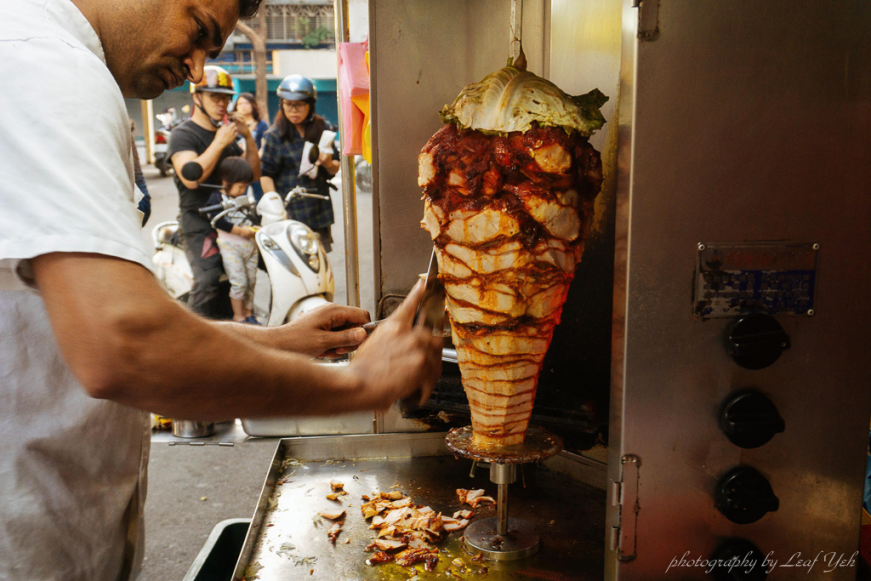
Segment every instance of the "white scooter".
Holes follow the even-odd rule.
[[[154,145],[153,143],[154,163],[155,167],[159,170],[161,177],[166,177],[173,170],[172,165],[167,157],[168,144],[171,132],[174,128],[183,122],[185,118],[178,118],[175,108],[170,108],[165,112],[154,116],[161,123],[154,131]],[[186,114],[190,112],[190,107],[186,104],[181,110]]]
[[[266,193],[257,204],[251,189],[243,196],[200,210],[203,214],[221,210],[212,220],[212,227],[223,216],[235,210],[251,211],[255,208],[261,218],[262,226],[255,235],[256,244],[265,264],[270,281],[270,302],[267,326],[276,326],[289,322],[305,312],[332,301],[334,294],[334,278],[328,258],[319,237],[305,224],[287,218],[285,207],[294,197],[325,197],[298,187],[290,191],[284,200],[274,192]],[[175,233],[178,228],[178,222],[162,222],[152,230],[156,253],[153,258],[159,281],[172,297],[184,301],[193,284],[191,269]],[[185,179],[196,180],[201,176],[187,166],[181,169]]]
[[[157,224],[152,231],[152,236],[155,252],[152,259],[158,281],[161,285],[173,299],[186,303],[193,284],[193,274],[179,239],[179,221],[167,221]]]

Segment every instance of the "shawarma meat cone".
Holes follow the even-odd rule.
[[[423,148],[419,157],[419,184],[424,190],[424,219],[421,223],[434,241],[463,383],[472,413],[473,441],[476,445],[508,446],[522,442],[531,416],[539,374],[578,262],[582,255],[594,199],[600,189],[602,178],[600,155],[588,144],[589,134],[604,122],[597,108],[607,99],[597,91],[581,97],[570,97],[546,80],[509,65],[478,83],[466,87],[454,103],[441,112],[445,124]]]

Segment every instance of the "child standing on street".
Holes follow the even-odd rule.
[[[235,321],[258,325],[260,324],[253,315],[253,300],[259,255],[253,238],[256,232],[253,221],[247,214],[239,210],[235,210],[218,220],[215,224],[218,236],[217,241],[225,270],[231,285],[229,296],[231,301]],[[244,195],[253,180],[253,172],[245,158],[235,156],[224,159],[219,166],[219,173],[223,186],[223,190],[212,194],[207,205],[214,205]]]

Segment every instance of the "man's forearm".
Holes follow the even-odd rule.
[[[203,170],[202,177],[197,181],[200,183],[204,182],[212,173],[216,168],[216,167],[224,148],[219,142],[213,141],[203,153],[194,160],[202,166]]]
[[[259,153],[255,142],[253,136],[249,135],[246,139],[245,157],[251,167],[254,176],[252,181],[258,181],[261,177],[261,171]]]
[[[261,185],[264,193],[272,192],[276,192],[276,188],[274,180],[268,176],[262,176],[260,182],[261,180]],[[284,192],[285,195],[288,192]]]
[[[221,330],[238,336],[244,339],[269,348],[291,351],[296,351],[289,347],[282,341],[281,333],[277,333],[274,327],[257,326],[234,322],[224,321],[218,321],[211,323]]]
[[[325,369],[310,362],[308,358],[263,346],[275,341],[265,329],[260,343],[196,317],[170,300],[143,267],[123,260],[84,254],[51,254],[34,259],[37,282],[64,358],[85,389],[93,396],[174,417],[196,420],[211,420],[229,417],[261,417],[281,415],[328,414],[367,407],[366,396],[352,373]]]

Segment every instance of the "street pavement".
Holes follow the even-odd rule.
[[[251,518],[278,440],[273,438],[247,438],[238,425],[233,426],[221,440],[233,442],[233,446],[193,446],[164,433],[156,433],[152,444],[145,512],[145,558],[139,581],[182,581],[214,526],[228,518]],[[371,219],[372,205],[371,191],[360,191],[358,195],[358,219],[361,272],[361,305],[373,315],[374,307],[372,233]],[[142,232],[143,240],[152,248],[152,230],[158,223],[177,219],[178,195],[172,177],[161,178],[154,166],[147,165],[143,168],[152,201],[152,216]],[[337,224],[333,226],[333,251],[328,255],[334,269],[336,285],[335,303],[346,304],[344,236],[341,189],[332,195]],[[268,302],[268,278],[258,278],[259,291],[256,301],[262,309]]]

